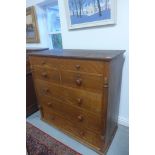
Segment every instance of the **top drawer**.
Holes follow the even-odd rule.
[[[84,60],[70,59],[61,59],[60,62],[60,66],[61,70],[65,70],[74,71],[91,73],[98,74],[103,74],[103,62],[99,61]]]
[[[55,58],[42,57],[34,56],[30,56],[29,60],[30,58],[30,62],[31,66],[32,66],[47,67],[55,69],[58,69],[58,60]]]
[[[30,56],[30,60],[31,66],[48,67],[56,69],[58,69],[58,68],[62,70],[72,71],[79,72],[83,72],[95,74],[103,74],[103,63],[102,61],[88,60],[84,60],[70,59],[66,58],[68,59],[59,58],[45,57],[34,56]]]

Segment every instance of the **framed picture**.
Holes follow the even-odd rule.
[[[26,8],[26,42],[29,43],[38,43],[40,42],[38,28],[37,20],[35,10],[35,9],[33,6],[31,7]]]
[[[99,26],[103,25],[114,24],[116,23],[116,0],[65,0],[65,5],[67,18],[68,26],[69,29],[83,28],[86,27]]]

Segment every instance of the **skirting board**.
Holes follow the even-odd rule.
[[[124,118],[119,116],[118,119],[118,123],[124,126],[129,127],[129,121],[128,120]]]

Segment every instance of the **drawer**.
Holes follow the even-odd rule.
[[[59,65],[58,66],[59,63],[57,59],[55,58],[42,57],[34,56],[30,56],[29,59],[30,59],[30,63],[32,67],[34,66],[45,67],[57,69]]]
[[[61,76],[62,84],[65,85],[76,88],[81,89],[83,89],[95,92],[103,92],[103,76],[101,75],[95,76],[97,75],[92,75],[80,73],[71,72],[65,71],[61,71]]]
[[[62,85],[53,84],[47,81],[43,81],[43,80],[36,79],[35,81],[36,91],[39,96],[41,97],[39,98],[49,96],[57,98],[61,100],[63,100],[64,97],[62,96],[64,91],[63,89],[64,88],[60,86]]]
[[[83,60],[67,59],[61,59],[60,62],[60,66],[61,70],[66,70],[73,71],[84,72],[98,74],[103,74],[103,63],[100,61]]]
[[[55,112],[54,111],[50,111],[45,107],[44,106],[42,110],[43,114],[43,120],[44,120],[53,125],[59,129],[70,135],[74,136],[72,137],[79,139],[77,140],[81,140],[86,143],[94,146],[98,148],[102,147],[101,146],[101,137],[100,135],[83,128],[80,128],[74,124],[69,121],[68,121],[59,115]]]
[[[49,97],[43,97],[39,98],[39,101],[42,106],[46,106],[50,111],[58,112],[57,113],[66,119],[76,124],[77,126],[86,128],[96,132],[101,133],[103,124],[101,122],[101,115],[99,116],[96,115],[82,110],[78,108],[76,108],[63,102],[61,102],[53,98]]]
[[[60,83],[60,75],[58,70],[54,69],[42,68],[38,67],[34,67],[32,71],[34,79],[39,79],[43,80],[48,81],[59,83]]]
[[[74,88],[64,87],[60,85],[54,84],[52,84],[48,82],[40,80],[36,80],[36,85],[38,94],[41,96],[45,97],[45,95],[50,96],[52,96],[61,100],[68,104],[84,109],[95,113],[100,114],[102,109],[102,94],[90,92],[82,90],[79,90]]]

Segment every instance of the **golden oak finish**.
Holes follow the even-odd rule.
[[[87,61],[75,60],[69,59],[71,60],[66,59],[62,59],[61,61],[60,59],[60,66],[61,70],[68,71],[83,72],[90,73],[99,74],[103,74],[103,69],[104,67],[102,62],[94,61],[96,62],[88,60]]]
[[[68,104],[79,107],[80,108],[87,110],[91,112],[93,112],[97,114],[100,114],[102,105],[102,94],[98,93],[95,93],[83,90],[78,90],[78,89],[65,86],[60,86],[62,85],[51,83],[46,81],[38,80],[37,78],[36,83],[37,87],[37,91],[38,95],[43,96],[45,95],[45,98],[47,94],[47,96],[54,97],[62,101],[63,101]],[[46,92],[44,91],[48,89],[48,91]],[[95,109],[94,106],[94,102],[95,104]]]
[[[71,72],[65,71],[61,71],[61,74],[62,84],[65,85],[72,87],[79,88],[77,89],[87,90],[89,91],[102,93],[103,91],[103,75],[86,74],[82,73]]]
[[[101,134],[102,129],[101,120],[101,116],[96,115],[92,113],[74,106],[66,104],[65,102],[62,102],[54,98],[52,98],[47,96],[43,98],[41,96],[40,99],[40,103],[44,106],[48,107],[50,111],[54,111],[58,113],[67,120],[68,120],[76,124],[80,127],[84,127],[93,131],[98,132],[96,133],[100,132]],[[93,127],[92,125],[93,123]]]
[[[35,68],[34,66],[32,70],[34,78],[43,80],[47,81],[51,81],[56,83],[60,83],[60,74],[58,70],[51,68],[51,69],[43,67],[42,68],[38,67],[35,66]]]
[[[99,149],[101,145],[101,139],[100,135],[95,133],[88,130],[80,129],[79,126],[76,125],[65,119],[60,115],[58,114],[54,111],[49,111],[49,109],[45,107],[43,107],[43,111],[44,115],[42,118],[42,119],[55,126],[64,131],[68,134],[72,136],[81,141],[81,140],[85,143],[87,143],[96,148],[97,149]]]
[[[58,68],[58,64],[59,64],[58,60],[54,58],[51,59],[46,57],[30,57],[30,61],[31,61],[32,68],[35,66],[41,67],[45,68],[43,67],[47,67],[51,69],[55,69]]]
[[[118,111],[119,105],[120,92],[122,67],[124,62],[123,53],[125,51],[106,51],[100,52],[84,50],[60,50],[50,51],[32,53],[30,56],[30,61],[34,80],[35,84],[35,88],[37,96],[40,106],[41,115],[43,120],[50,124],[84,144],[93,149],[97,152],[101,154],[106,152],[112,140],[117,128]]]

